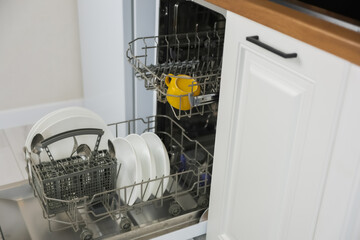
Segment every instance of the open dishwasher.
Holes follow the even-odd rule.
[[[146,131],[154,131],[161,139],[179,152],[169,151],[172,155],[170,175],[162,176],[119,188],[115,187],[115,181],[117,176],[116,159],[112,157],[107,149],[97,150],[97,145],[90,158],[85,160],[79,154],[67,158],[38,163],[27,151],[26,156],[28,164],[29,181],[43,213],[43,217],[48,221],[49,230],[61,236],[61,232],[67,229],[73,229],[74,235],[84,239],[108,238],[115,235],[117,239],[147,239],[174,227],[187,226],[196,222],[208,205],[208,197],[211,178],[212,154],[197,141],[192,140],[184,133],[184,129],[168,116],[159,115],[145,119],[138,119],[111,124],[110,128],[120,129],[124,127],[131,133],[134,124],[142,124]],[[83,134],[101,134],[98,130],[80,129],[62,133],[44,140],[41,147],[47,149],[47,154],[51,156],[51,152],[47,148],[48,144],[61,138]],[[141,196],[146,195],[147,187],[153,182],[158,182],[157,193],[145,201],[139,197],[134,204],[129,205],[128,201],[134,188],[141,188]],[[156,125],[157,121],[163,121],[170,125],[169,131],[157,130]],[[185,149],[192,149],[190,152]]]
[[[75,238],[86,239],[149,239],[199,222],[200,217],[208,207],[212,172],[213,153],[216,129],[217,105],[219,95],[225,20],[223,16],[193,2],[187,1],[160,1],[159,35],[139,37],[129,42],[126,54],[128,61],[134,70],[136,81],[143,81],[145,89],[155,92],[157,102],[156,115],[143,117],[109,124],[108,128],[115,133],[116,138],[136,133],[153,132],[160,138],[166,148],[169,158],[170,174],[157,176],[153,179],[144,180],[122,187],[115,185],[121,169],[116,167],[117,160],[110,148],[103,148],[99,146],[103,133],[98,129],[78,129],[62,133],[42,140],[39,148],[44,149],[51,161],[45,164],[34,160],[29,152],[25,153],[30,184],[42,210],[43,216],[48,222],[49,230],[55,234],[66,231]],[[47,146],[51,143],[84,134],[97,134],[95,146],[87,158],[79,153],[65,158],[55,159]],[[191,79],[191,84],[185,84],[189,91],[185,93],[169,93],[169,83],[181,81],[177,79]],[[145,199],[149,185],[155,183],[157,187],[156,193]],[[140,189],[140,195],[132,205],[128,203],[135,189]],[[192,18],[185,17],[188,11],[193,11]]]

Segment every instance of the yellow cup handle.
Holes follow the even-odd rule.
[[[169,81],[170,77],[168,76],[175,76],[172,74],[168,74],[165,79],[165,83],[169,88],[170,84],[170,79]]]

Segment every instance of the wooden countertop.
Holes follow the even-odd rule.
[[[205,0],[211,3],[252,20],[290,36],[297,39],[323,50],[345,59],[360,66],[360,33],[350,30],[320,19],[267,0]]]

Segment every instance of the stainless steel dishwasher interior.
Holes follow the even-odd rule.
[[[8,185],[0,189],[0,223],[4,238],[5,240],[34,239],[50,239],[55,240],[66,239],[70,240],[74,239],[78,240],[81,233],[75,232],[69,228],[65,230],[56,232],[50,232],[48,226],[49,222],[43,218],[43,213],[38,201],[34,196],[33,191],[27,181],[24,181],[19,183]]]
[[[26,180],[0,188],[0,224],[4,239],[9,240],[30,239],[45,240],[49,239],[53,240],[64,239],[70,240],[75,239],[81,239],[81,231],[76,232],[71,228],[59,231],[49,232],[49,222],[43,217],[43,213],[38,201],[34,196],[33,191]],[[166,219],[169,214],[165,211],[160,211],[152,205],[145,207],[141,213],[135,210],[130,214],[133,221],[137,223],[138,227],[133,231],[123,233],[119,226],[119,221],[114,221],[109,218],[94,224],[86,225],[93,234],[93,239],[147,239],[192,225],[198,221],[202,211],[197,211],[191,212],[164,222],[158,220],[162,218]],[[188,205],[190,197],[184,196],[183,203]],[[151,224],[146,223],[151,222]]]

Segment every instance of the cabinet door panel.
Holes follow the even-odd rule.
[[[255,240],[274,239],[311,240],[314,235],[324,187],[332,152],[346,82],[344,78],[348,69],[347,62],[263,26],[254,23],[232,13],[228,13],[227,20],[221,88],[213,173],[212,190],[209,215],[208,239],[238,239]],[[287,61],[246,41],[246,36],[259,32],[268,39],[277,39],[276,45],[284,49],[295,49],[300,57]]]
[[[231,182],[229,186],[229,201],[227,205],[233,207],[226,210],[225,232],[232,236],[230,239],[276,239],[280,236],[283,225],[287,223],[282,220],[289,215],[288,211],[292,204],[288,201],[293,198],[294,181],[290,178],[298,174],[299,159],[295,153],[301,150],[301,146],[304,142],[304,135],[301,135],[301,130],[306,128],[314,83],[305,78],[283,69],[247,49],[241,49],[242,59],[246,59],[240,67],[239,80],[241,91],[236,102],[240,104],[234,108],[238,110],[233,123],[234,127],[231,140],[232,148],[230,157],[233,161],[231,173]]]
[[[358,105],[360,101],[360,66],[352,65],[350,69],[346,91],[341,114],[335,143],[334,145],[332,157],[327,176],[327,181],[324,189],[323,198],[318,218],[316,231],[314,240],[356,240],[360,239],[360,146],[360,109]]]

